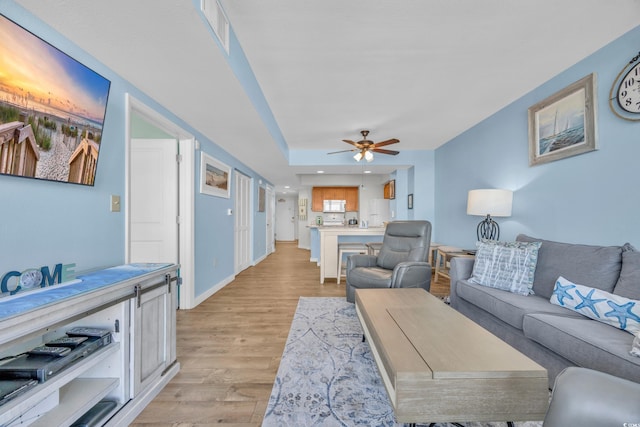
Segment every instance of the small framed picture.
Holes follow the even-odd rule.
[[[201,193],[214,196],[226,198],[230,198],[230,185],[229,180],[231,169],[230,167],[207,154],[203,152],[201,154],[201,166],[200,189]]]
[[[391,180],[390,182],[389,180],[389,198],[391,199],[395,199],[395,180]]]
[[[408,197],[408,209],[413,209],[413,194],[409,194]]]

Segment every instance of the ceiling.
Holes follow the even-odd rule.
[[[335,174],[360,173],[364,169],[345,153],[328,156],[324,153],[351,148],[342,139],[360,140],[360,129],[370,129],[369,140],[378,141],[397,137],[401,143],[386,148],[401,150],[433,150],[618,37],[640,24],[640,0],[618,0],[614,3],[600,0],[393,0],[277,0],[220,0],[275,122],[264,121],[264,113],[248,95],[204,21],[199,0],[117,0],[107,1],[65,0],[15,0],[18,3],[276,186],[278,193],[288,184],[295,192],[299,174],[313,174],[320,168]],[[391,156],[377,155],[367,168],[384,175],[411,162],[390,164]],[[307,157],[316,159],[312,163],[293,160]]]

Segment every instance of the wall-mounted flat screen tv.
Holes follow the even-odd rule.
[[[4,16],[0,15],[0,174],[89,185],[94,185],[98,159],[101,149],[103,128],[110,85],[110,81],[85,66]]]

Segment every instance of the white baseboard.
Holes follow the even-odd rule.
[[[266,260],[267,254],[266,254],[264,255],[253,262],[252,266],[254,266],[258,264],[264,260],[265,258]]]
[[[223,288],[230,283],[235,279],[235,275],[232,275],[219,282],[202,294],[196,297],[194,301],[194,305],[192,308],[196,307],[198,305]],[[267,255],[264,255],[255,261],[251,266],[254,266],[266,259]]]
[[[195,307],[220,290],[230,283],[235,279],[235,275],[232,275],[219,282],[202,294],[195,298],[195,303],[194,307]]]

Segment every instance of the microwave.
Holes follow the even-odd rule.
[[[346,200],[323,200],[323,212],[328,213],[342,213],[346,212]]]

